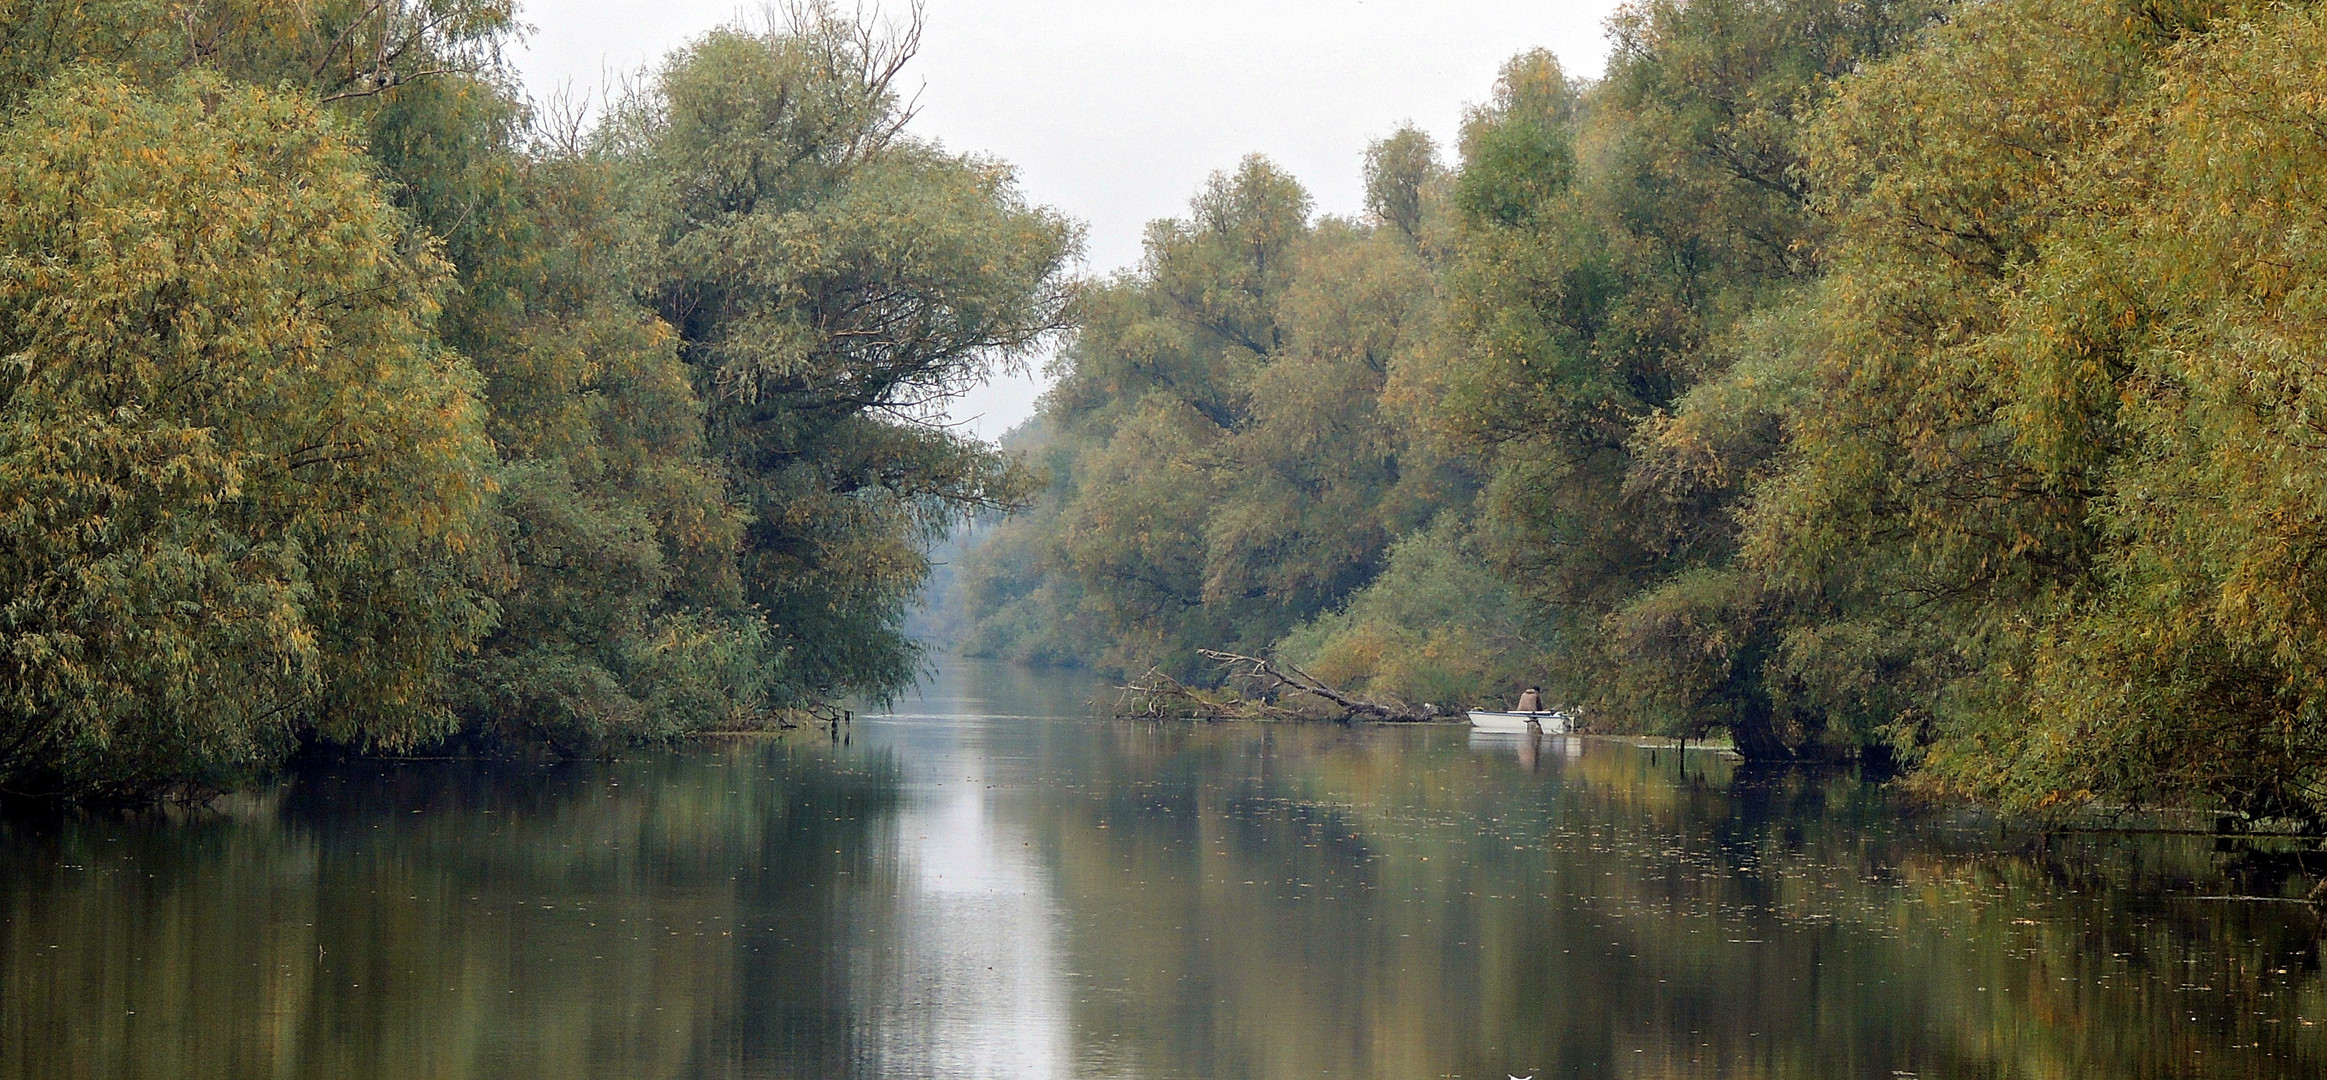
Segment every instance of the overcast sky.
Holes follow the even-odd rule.
[[[1603,22],[1619,0],[927,0],[924,46],[904,85],[921,90],[916,130],[954,150],[995,156],[1015,165],[1030,196],[1088,223],[1088,270],[1102,274],[1134,263],[1145,222],[1179,214],[1207,175],[1260,151],[1301,179],[1324,213],[1355,213],[1363,203],[1360,170],[1365,145],[1410,119],[1450,144],[1464,106],[1484,99],[1503,60],[1524,49],[1547,46],[1574,75],[1597,76],[1606,56]],[[760,8],[724,0],[525,0],[521,16],[536,29],[514,58],[536,98],[567,88],[584,94],[707,31]],[[991,386],[955,409],[981,435],[995,436],[1027,415],[1040,388],[1026,379]]]

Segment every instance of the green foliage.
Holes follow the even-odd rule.
[[[2319,315],[2308,308],[2319,200],[2298,180],[2327,150],[2301,116],[2319,81],[2305,60],[2322,40],[2311,6],[1996,3],[1965,8],[1897,58],[1859,73],[1803,132],[1814,204],[1828,225],[1824,274],[1802,308],[1809,391],[1782,411],[1783,452],[1751,488],[1739,561],[1764,594],[1759,617],[1775,640],[1762,674],[1773,736],[1807,745],[1823,730],[1921,758],[1924,783],[2047,814],[2094,802],[2170,801],[2316,825],[2326,820],[2312,606],[2315,465],[2308,460],[2309,369]]]
[[[1422,237],[1425,192],[1442,178],[1437,146],[1428,134],[1410,126],[1368,146],[1365,168],[1365,207],[1377,222],[1394,227],[1418,243]]]
[[[0,0],[0,790],[107,798],[220,787],[307,742],[396,750],[452,734],[580,752],[765,720],[774,710],[902,686],[919,662],[901,617],[947,530],[979,521],[950,585],[969,646],[1001,656],[1195,674],[1197,646],[1285,655],[1366,694],[1467,705],[1537,682],[1605,727],[1730,736],[1752,757],[1898,756],[1929,785],[2032,811],[2159,799],[2327,826],[2327,609],[2317,355],[2327,348],[2318,113],[2327,33],[2318,4],[2190,0],[1638,0],[1617,15],[1608,77],[1578,85],[1544,52],[1521,54],[1465,122],[1453,170],[1420,131],[1397,131],[1367,153],[1365,220],[1318,219],[1301,184],[1258,156],[1208,182],[1183,218],[1153,224],[1139,268],[1088,288],[1066,276],[1078,229],[1025,199],[1008,168],[913,138],[892,85],[916,44],[807,3],[763,31],[720,30],[669,57],[594,131],[548,123],[516,98],[497,54],[515,24],[499,0],[406,4]],[[1003,451],[933,423],[952,396],[1029,358],[1072,324],[1043,413]]]
[[[1381,573],[1339,607],[1293,630],[1277,647],[1284,658],[1330,684],[1372,700],[1437,704],[1450,709],[1511,700],[1542,676],[1548,637],[1539,609],[1525,602],[1487,567],[1456,520],[1449,519],[1396,541]]]
[[[2327,202],[2319,192],[2327,21],[2319,4],[2130,0],[1844,3],[1827,0],[1642,0],[1618,14],[1609,76],[1578,90],[1544,56],[1521,56],[1465,126],[1460,167],[1444,180],[1409,164],[1426,145],[1409,132],[1377,145],[1368,162],[1369,209],[1386,235],[1410,242],[1430,287],[1367,295],[1357,267],[1306,262],[1274,322],[1298,327],[1289,298],[1312,285],[1411,326],[1379,387],[1299,367],[1288,349],[1202,353],[1157,313],[1190,325],[1135,278],[1095,313],[1045,421],[1071,467],[1038,518],[998,528],[976,556],[1024,614],[1035,597],[1108,615],[1116,640],[1169,651],[1198,635],[1251,647],[1282,624],[1225,613],[1217,583],[1247,585],[1246,613],[1310,592],[1330,599],[1278,647],[1331,679],[1393,697],[1483,695],[1523,670],[1456,654],[1518,658],[1601,727],[1695,735],[1720,727],[1752,758],[1889,757],[1920,769],[1917,783],[2035,813],[2162,801],[2327,828],[2327,612],[2320,389]],[[1394,544],[1382,575],[1341,598],[1293,573],[1221,574],[1223,552],[1336,568],[1302,508],[1332,484],[1270,488],[1289,456],[1351,476],[1389,445],[1400,481],[1345,488]],[[1435,497],[1473,527],[1419,532],[1391,495],[1431,455],[1485,478],[1474,507],[1459,483]],[[1258,400],[1298,401],[1295,438],[1271,450],[1251,422]],[[1386,444],[1327,421],[1361,402],[1391,422]],[[1479,620],[1520,629],[1518,643],[1476,646]],[[1198,401],[1237,408],[1207,430]]]
[[[1455,182],[1455,202],[1466,223],[1473,227],[1524,227],[1537,224],[1554,209],[1554,201],[1574,182],[1574,149],[1570,132],[1576,105],[1576,91],[1551,53],[1539,50],[1522,55],[1506,65],[1490,105],[1473,111],[1466,119],[1461,149],[1464,164]]]
[[[486,453],[472,372],[429,329],[446,268],[383,196],[357,146],[303,94],[245,89],[199,74],[144,94],[99,68],[61,78],[28,99],[0,139],[0,499],[0,580],[5,582],[0,779],[12,791],[124,796],[164,781],[213,786],[273,761],[308,724],[338,740],[406,748],[447,730],[439,699],[446,664],[490,619],[466,581],[478,546]]]
[[[1812,212],[1800,145],[1804,126],[1839,78],[1897,45],[1931,16],[1932,4],[1656,2],[1628,6],[1612,23],[1616,47],[1607,78],[1578,95],[1545,56],[1514,60],[1492,102],[1468,121],[1444,273],[1448,368],[1428,406],[1432,422],[1489,472],[1478,523],[1483,549],[1515,586],[1564,614],[1551,681],[1605,724],[1693,733],[1711,723],[1731,727],[1746,749],[1779,757],[1807,748],[1799,734],[1780,734],[1763,667],[1778,648],[1779,613],[1759,571],[1733,567],[1739,548],[1738,512],[1784,450],[1786,425],[1807,381],[1805,351],[1823,333],[1803,292],[1816,277],[1825,224]]]
[[[608,137],[646,245],[631,271],[636,289],[677,333],[679,353],[706,405],[705,442],[745,515],[740,558],[741,591],[785,654],[783,676],[768,688],[782,705],[848,692],[885,693],[913,677],[917,653],[901,632],[904,605],[929,571],[922,545],[972,510],[1017,505],[1032,491],[1031,477],[1007,456],[927,422],[945,399],[1024,357],[1061,326],[1070,290],[1062,273],[1080,244],[1075,226],[1025,201],[1007,167],[946,154],[903,133],[904,113],[889,86],[910,51],[820,8],[799,12],[794,25],[760,34],[720,30],[670,59],[647,91],[627,105]]]
[[[249,83],[303,90],[326,102],[358,107],[378,106],[442,76],[490,72],[504,38],[517,28],[513,5],[506,0],[420,0],[385,4],[374,0],[225,0],[165,3],[148,0],[0,0],[0,106],[12,108],[61,70],[89,62],[112,64],[125,80],[156,88],[192,68],[206,68]]]
[[[1326,222],[1285,256],[1267,254],[1287,229],[1257,224],[1283,184],[1249,163],[1199,196],[1190,221],[1155,225],[1143,271],[1094,297],[1045,419],[1066,466],[1040,519],[1003,526],[972,558],[964,579],[1007,599],[1014,626],[1103,624],[1112,628],[1103,667],[1160,663],[1185,674],[1196,645],[1256,651],[1349,599],[1383,569],[1390,544],[1451,509],[1471,526],[1434,542],[1470,550],[1523,597],[1535,645],[1498,644],[1473,669],[1487,694],[1518,669],[1614,725],[1670,729],[1757,725],[1746,744],[1782,757],[1826,738],[1823,712],[1779,709],[1766,667],[1783,655],[1781,603],[1760,571],[1738,568],[1741,509],[1782,460],[1789,414],[1807,396],[1819,327],[1812,292],[1823,225],[1810,206],[1800,147],[1804,126],[1837,79],[1899,44],[1933,16],[1933,4],[1642,2],[1616,19],[1617,53],[1606,81],[1582,88],[1544,51],[1517,56],[1463,128],[1460,169],[1441,178],[1425,136],[1405,131],[1375,145],[1366,162],[1370,230]],[[1314,624],[1300,641],[1312,655],[1386,659],[1380,630]],[[1333,660],[1340,677],[1404,695],[1409,677]],[[1193,238],[1243,236],[1207,250]],[[1036,619],[1027,601],[1061,603]]]
[[[952,601],[980,613],[965,634],[970,647],[1000,655],[1199,675],[1198,647],[1256,652],[1363,586],[1382,566],[1392,539],[1468,495],[1467,479],[1415,436],[1396,372],[1415,361],[1432,325],[1434,282],[1418,241],[1438,170],[1426,138],[1410,131],[1376,148],[1374,186],[1385,202],[1378,224],[1309,220],[1309,198],[1291,179],[1261,158],[1214,177],[1191,203],[1189,218],[1151,225],[1142,269],[1093,291],[1033,439],[1049,465],[1053,484],[1031,517],[1003,524],[968,555]]]
[[[2063,153],[2041,193],[2045,226],[2010,272],[1989,332],[1969,342],[2013,463],[2033,478],[2030,493],[1992,497],[2003,506],[2068,504],[2078,515],[2077,573],[2038,597],[1987,597],[1957,625],[2012,619],[2026,629],[1993,637],[1986,667],[1959,680],[1932,756],[1932,780],[2029,809],[2053,809],[2098,799],[2191,801],[2255,817],[2327,822],[2327,791],[2318,783],[2327,737],[2319,725],[2321,624],[2315,578],[2322,525],[2316,494],[2321,473],[2313,425],[2323,265],[2312,241],[2327,208],[2305,177],[2327,154],[2311,115],[2323,80],[2310,58],[2327,38],[2313,7],[2219,8],[2210,22],[2195,8],[2175,22],[2094,17],[2080,36],[2127,59],[2089,126]],[[2048,549],[2033,545],[2016,562],[2047,566]]]
[[[469,732],[504,742],[541,742],[573,752],[755,723],[765,709],[776,656],[763,626],[744,608],[734,554],[742,526],[717,468],[704,454],[701,405],[679,358],[676,335],[630,300],[619,273],[625,242],[613,162],[570,145],[519,156],[475,154],[460,231],[477,239],[466,288],[449,322],[486,377],[491,433],[501,456],[497,538],[485,584],[502,609],[498,628],[463,667],[458,703]],[[496,130],[487,111],[468,127],[476,143]]]
[[[269,0],[174,6],[25,0],[0,6],[0,101],[13,111],[1,140],[0,557],[7,696],[0,708],[0,791],[128,799],[229,785],[307,742],[396,751],[448,737],[580,752],[746,724],[847,691],[883,693],[912,678],[916,653],[898,631],[904,601],[928,570],[921,546],[969,512],[1019,503],[1034,485],[1014,459],[932,424],[946,398],[1022,359],[1064,320],[1076,228],[1024,200],[1005,166],[947,154],[908,135],[890,84],[915,45],[809,4],[764,32],[719,31],[676,56],[595,132],[534,115],[497,59],[513,14],[496,0],[281,5]]]

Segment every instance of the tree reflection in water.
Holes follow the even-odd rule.
[[[2199,837],[2007,836],[1971,816],[1912,812],[1885,789],[1845,775],[1741,774],[1726,757],[1598,740],[1473,739],[1466,730],[1118,723],[1084,718],[1085,682],[954,662],[922,699],[828,737],[752,740],[564,767],[415,762],[308,771],[262,796],[175,819],[0,823],[0,1077],[884,1077],[891,1076],[1278,1077],[1577,1076],[2270,1077],[2327,1074],[2316,917],[2302,904],[2191,900],[2196,893],[2288,890],[2293,847]]]

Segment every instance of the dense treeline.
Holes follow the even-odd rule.
[[[142,0],[20,0],[0,5],[0,726],[0,792],[103,800],[226,786],[308,745],[389,751],[460,738],[581,750],[743,724],[852,692],[886,692],[913,674],[901,607],[925,574],[924,543],[963,513],[1019,503],[1035,485],[1009,457],[929,423],[948,395],[1021,358],[1063,323],[1077,229],[1022,197],[1006,167],[917,140],[892,85],[918,31],[870,27],[815,3],[791,7],[765,29],[719,30],[664,60],[591,126],[527,104],[498,56],[516,24],[501,0],[147,3]]]
[[[2327,148],[2327,15],[2318,4],[2216,0],[1638,0],[1613,19],[1614,52],[1603,80],[1573,81],[1546,54],[1521,55],[1467,122],[1450,166],[1419,132],[1398,132],[1369,154],[1364,220],[1316,219],[1299,185],[1258,158],[1216,178],[1183,219],[1154,226],[1142,265],[1097,289],[1042,414],[1015,438],[1053,472],[1034,512],[997,525],[963,561],[952,591],[973,650],[1112,668],[1189,667],[1193,645],[1272,650],[1375,695],[1469,704],[1539,680],[1603,729],[1728,734],[1755,759],[1881,756],[1916,766],[1923,784],[2050,812],[2099,801],[2172,800],[2327,825],[2327,441],[2322,440]]]

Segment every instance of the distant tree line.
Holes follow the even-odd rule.
[[[992,526],[958,566],[950,596],[967,649],[1021,659],[1200,675],[1197,646],[1274,654],[1377,696],[1473,705],[1539,681],[1600,729],[1728,736],[1751,759],[1882,758],[1913,768],[1919,784],[2035,812],[2154,800],[2327,826],[2327,166],[2327,13],[2319,3],[2205,0],[1636,0],[1616,15],[1606,76],[1575,81],[1546,53],[1520,55],[1465,125],[1449,165],[1420,131],[1399,131],[1368,154],[1363,218],[1318,217],[1295,181],[1258,157],[1214,178],[1182,218],[1152,226],[1141,265],[1095,287],[1041,413],[1011,439],[1051,475],[1033,511]]]
[[[594,123],[528,105],[499,54],[517,26],[507,0],[15,0],[0,6],[0,795],[105,800],[220,790],[313,746],[389,752],[460,739],[576,752],[765,722],[781,711],[902,685],[917,667],[901,608],[926,573],[925,544],[963,513],[1019,504],[1038,484],[1011,458],[932,422],[948,396],[1025,357],[1065,322],[1078,227],[1026,200],[1004,165],[949,153],[909,133],[894,79],[916,44],[913,25],[883,30],[814,2],[697,40],[645,74]]]

